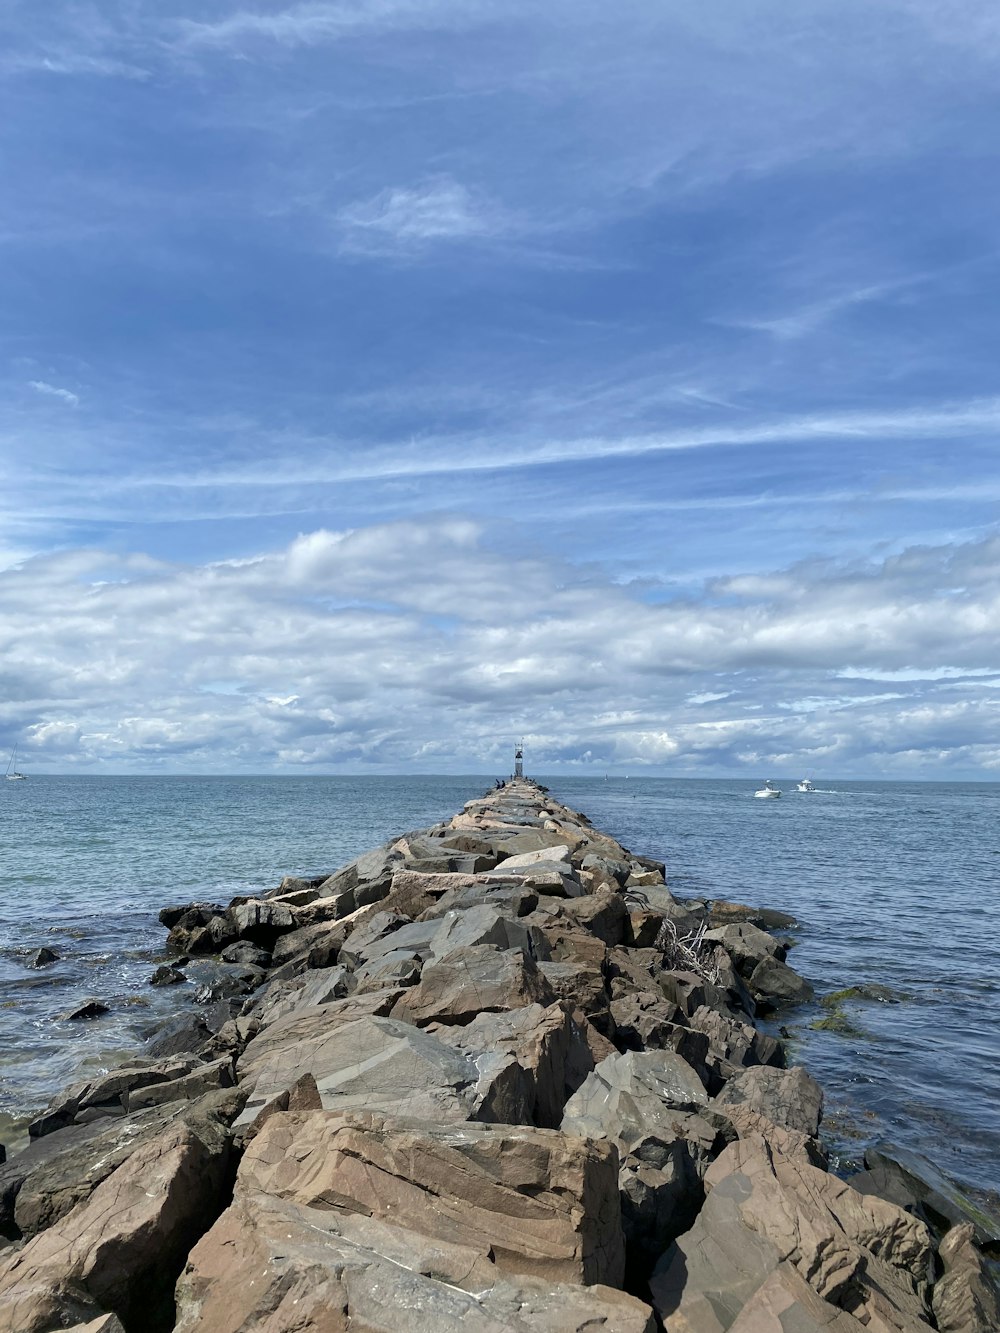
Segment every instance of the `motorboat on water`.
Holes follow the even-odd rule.
[[[816,791],[816,788],[810,779],[806,778],[798,782],[796,789],[799,792],[808,793]]]
[[[18,771],[15,767],[17,745],[15,744],[10,755],[6,769],[5,776],[8,781],[21,781],[26,780],[26,775]]]
[[[780,798],[782,794],[781,790],[774,786],[771,780],[766,780],[763,787],[754,792],[754,797],[760,799],[773,799]]]

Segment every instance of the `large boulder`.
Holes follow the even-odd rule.
[[[475,1118],[484,1121],[531,1124],[547,1128],[559,1128],[565,1104],[595,1066],[583,1029],[564,1004],[553,1004],[547,1008],[534,1004],[504,1013],[482,1013],[465,1026],[441,1025],[434,1031],[437,1038],[468,1056],[481,1072],[480,1089]]]
[[[562,1122],[563,1132],[612,1139],[624,1154],[649,1135],[656,1135],[669,1142],[678,1137],[676,1112],[695,1111],[708,1105],[708,1096],[698,1076],[682,1058],[673,1051],[629,1052],[609,1057],[600,1063],[567,1103]]]
[[[488,1252],[499,1269],[560,1282],[620,1284],[625,1267],[617,1182],[618,1156],[612,1145],[570,1137],[553,1130],[522,1126],[463,1125],[459,1127],[394,1119],[373,1113],[335,1114],[316,1112],[273,1115],[247,1149],[237,1178],[237,1194],[271,1194],[301,1205],[369,1215],[418,1232],[423,1236]]]
[[[404,995],[393,1008],[393,1016],[422,1027],[432,1022],[466,1024],[482,1011],[504,1011],[535,1003],[547,1006],[556,999],[548,982],[534,961],[520,949],[502,949],[481,945],[455,950],[424,966],[419,984]]]
[[[743,1070],[732,1078],[714,1101],[721,1108],[739,1105],[760,1114],[773,1124],[797,1131],[810,1138],[817,1136],[822,1115],[823,1093],[818,1083],[800,1066],[787,1069],[758,1065]]]
[[[948,1232],[939,1248],[939,1258],[944,1271],[933,1290],[933,1308],[938,1333],[995,1333],[1000,1327],[1000,1294],[991,1280],[982,1256],[975,1245],[973,1223],[963,1223]]]
[[[785,1157],[758,1137],[731,1143],[706,1173],[707,1198],[692,1228],[666,1251],[649,1282],[654,1304],[668,1333],[719,1333],[732,1327],[743,1309],[784,1260],[789,1261],[817,1295],[834,1307],[849,1312],[865,1326],[908,1333],[929,1325],[927,1295],[932,1251],[929,1234],[924,1225],[890,1203],[864,1196],[799,1156]],[[744,1319],[744,1328],[757,1327]]]
[[[814,990],[810,983],[786,964],[774,956],[760,960],[747,980],[750,993],[761,1010],[766,1012],[783,1006],[804,1003],[814,999]]]
[[[197,1128],[180,1122],[140,1147],[95,1189],[90,1198],[0,1263],[0,1333],[45,1333],[113,1313],[129,1328],[169,1327],[162,1318],[187,1252],[221,1206],[230,1144],[222,1126],[204,1120]]]
[[[471,1236],[450,1244],[370,1216],[306,1206],[267,1194],[238,1192],[233,1204],[194,1249],[177,1287],[177,1333],[245,1333],[249,1329],[303,1333],[345,1333],[354,1328],[372,1333],[440,1333],[461,1329],[463,1333],[585,1333],[599,1326],[605,1333],[654,1333],[649,1306],[607,1285],[582,1286],[505,1273],[491,1261],[488,1244],[475,1245]]]
[[[275,900],[251,899],[228,908],[228,915],[238,937],[266,950],[271,950],[279,937],[295,929],[296,917],[288,906]]]
[[[349,1111],[367,1108],[441,1122],[463,1121],[473,1115],[480,1072],[471,1058],[409,1024],[383,1017],[363,1017],[337,1022],[336,1005],[319,1007],[313,1035],[290,1040],[295,1024],[274,1025],[284,1030],[262,1058],[256,1041],[249,1044],[240,1065],[250,1095],[237,1125],[250,1125],[268,1104],[286,1092],[307,1073],[314,1077],[323,1108]]]

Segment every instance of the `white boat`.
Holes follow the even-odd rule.
[[[798,782],[796,789],[799,792],[809,793],[810,792],[814,792],[816,789],[812,781],[807,778]]]
[[[754,797],[760,799],[773,799],[780,798],[782,794],[781,790],[775,787],[770,780],[766,780],[763,787],[754,792]]]
[[[10,781],[17,781],[26,780],[26,775],[16,770],[14,767],[17,746],[15,745],[12,750],[5,774],[6,779]]]

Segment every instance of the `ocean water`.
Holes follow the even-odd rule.
[[[1000,1033],[995,1014],[1000,985],[1000,785],[818,781],[815,794],[798,794],[787,780],[781,801],[754,801],[752,781],[544,778],[558,799],[583,812],[633,851],[665,860],[670,888],[680,897],[724,898],[783,909],[798,920],[790,962],[814,984],[819,998],[849,992],[833,1007],[818,1003],[782,1013],[791,1058],[809,1068],[826,1092],[825,1136],[840,1169],[849,1170],[869,1143],[887,1139],[924,1153],[976,1195],[1000,1190]],[[16,1144],[25,1120],[71,1079],[109,1066],[154,1022],[190,1001],[191,987],[151,988],[147,983],[166,939],[156,914],[166,903],[221,900],[275,886],[284,874],[323,874],[392,836],[445,818],[493,784],[484,777],[142,778],[38,777],[0,787],[0,1139]],[[102,1000],[112,1013],[94,1022],[69,1022],[64,1015],[88,997]],[[60,954],[60,962],[36,971],[27,965],[42,944]]]

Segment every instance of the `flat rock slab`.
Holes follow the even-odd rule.
[[[461,1024],[467,1023],[483,1011],[504,1011],[536,1003],[547,1005],[554,1001],[555,996],[548,982],[533,960],[518,949],[499,950],[489,946],[475,946],[455,950],[424,966],[419,984],[406,993],[394,1006],[393,1016],[422,1027],[433,1021]]]
[[[323,1207],[380,1218],[443,1242],[466,1245],[490,1253],[499,1269],[560,1282],[621,1284],[624,1272],[624,1248],[617,1180],[618,1158],[613,1146],[527,1126],[445,1125],[367,1114],[340,1115],[316,1111],[272,1115],[247,1150],[237,1177],[237,1195],[272,1194],[312,1208]]]
[[[353,1021],[322,1027],[313,1037],[273,1048],[271,1053],[248,1069],[244,1085],[253,1083],[248,1102],[236,1123],[239,1128],[252,1123],[266,1105],[290,1090],[306,1073],[313,1076],[323,1107],[347,1112],[366,1108],[426,1118],[435,1123],[467,1120],[473,1113],[480,1072],[470,1058],[406,1023],[382,1017],[360,1017]]]
[[[239,1196],[193,1251],[177,1287],[177,1333],[245,1333],[250,1328],[273,1333],[342,1333],[362,1329],[369,1333],[586,1333],[655,1333],[650,1307],[625,1293],[600,1284],[585,1287],[502,1273],[489,1258],[488,1249],[430,1239],[402,1226],[359,1215],[309,1207],[270,1195]]]

